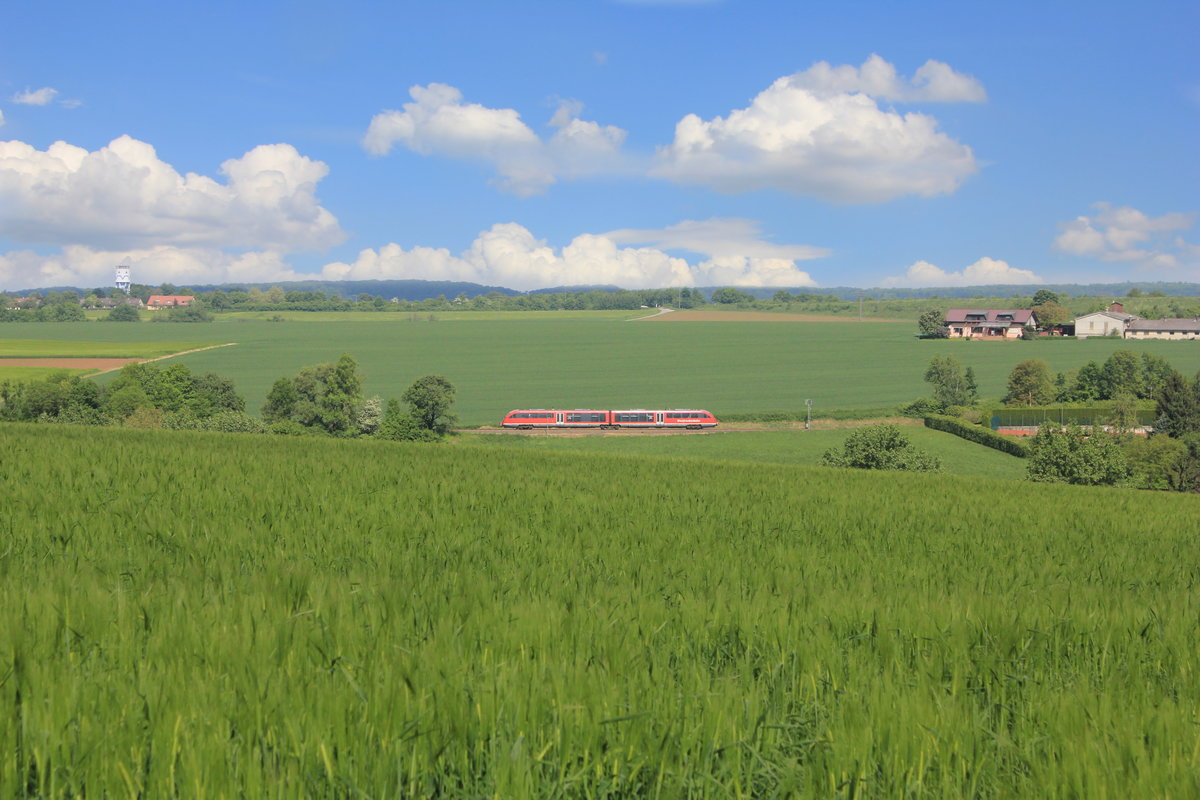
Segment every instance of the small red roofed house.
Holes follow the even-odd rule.
[[[192,304],[194,297],[185,295],[152,295],[146,303],[146,307],[152,309],[156,309],[178,307],[186,307]]]

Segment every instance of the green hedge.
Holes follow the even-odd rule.
[[[924,417],[924,425],[929,428],[946,432],[1000,451],[1022,458],[1027,457],[1029,452],[1028,446],[1024,442],[998,434],[987,428],[969,423],[959,418],[942,415],[930,415]]]

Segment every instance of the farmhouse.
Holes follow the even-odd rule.
[[[1124,333],[1124,339],[1160,339],[1173,340],[1200,339],[1200,318],[1177,318],[1154,320],[1144,320],[1135,318],[1127,323]]]
[[[1009,310],[985,309],[950,309],[945,316],[950,338],[1013,339],[1020,338],[1024,327],[1036,327],[1036,320],[1032,311],[1027,309]]]
[[[1112,302],[1106,310],[1083,315],[1075,319],[1075,336],[1081,339],[1096,336],[1120,335],[1123,337],[1127,328],[1131,322],[1139,320],[1138,316],[1123,312],[1123,304],[1119,302]]]
[[[185,295],[152,295],[146,303],[147,308],[155,309],[175,307],[186,307],[192,304],[194,297]]]

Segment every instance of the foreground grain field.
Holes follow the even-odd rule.
[[[922,379],[930,357],[949,353],[975,369],[983,397],[1000,398],[1013,365],[1031,357],[1045,358],[1056,372],[1074,369],[1092,359],[1102,361],[1121,347],[1161,355],[1189,376],[1200,370],[1200,342],[1126,342],[1101,339],[995,343],[915,340],[912,324],[880,322],[695,322],[684,324],[629,322],[612,317],[547,318],[445,322],[281,322],[223,320],[212,324],[185,326],[182,334],[238,344],[179,357],[196,372],[213,372],[233,379],[253,412],[260,408],[273,381],[307,365],[334,360],[348,352],[360,362],[367,394],[397,397],[418,377],[431,373],[444,375],[457,387],[456,411],[465,425],[497,424],[504,413],[515,408],[564,408],[699,407],[718,413],[798,412],[810,398],[817,416],[835,408],[885,413],[930,391]],[[0,348],[8,335],[132,346],[151,343],[163,335],[162,324],[24,323],[0,326]]]
[[[606,453],[645,456],[688,458],[779,464],[817,465],[826,450],[840,446],[854,429],[809,430],[714,432],[693,435],[679,434],[648,435],[640,430],[604,435],[577,435],[535,432],[506,435],[462,435],[454,443],[462,447],[506,448],[538,452]],[[945,433],[914,425],[905,425],[902,432],[915,446],[941,458],[945,473],[962,476],[1024,479],[1027,461]]]
[[[1200,793],[1198,582],[1200,506],[1188,496],[808,468],[244,436],[7,425],[0,430],[3,543],[0,553],[0,796],[259,797],[1187,797]]]

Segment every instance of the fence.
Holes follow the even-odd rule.
[[[1107,422],[1113,416],[1113,410],[1109,407],[1005,407],[992,410],[990,416],[991,430],[997,430],[1002,427],[1036,427],[1045,422],[1052,422],[1064,425],[1073,423],[1084,427]],[[1135,411],[1139,426],[1152,426],[1156,417],[1155,410],[1142,408]]]

